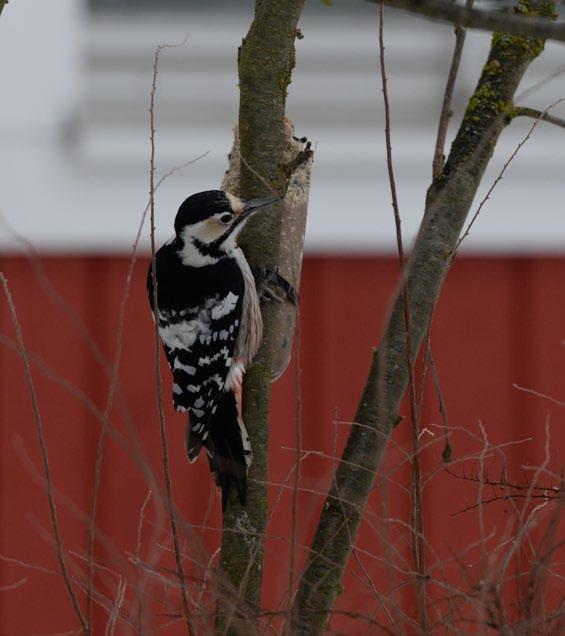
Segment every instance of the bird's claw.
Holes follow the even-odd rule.
[[[298,295],[295,289],[278,271],[264,267],[251,268],[255,279],[258,294],[260,301],[275,301],[282,304],[287,299],[296,306],[298,306]],[[283,295],[276,292],[272,287],[273,285],[283,292]]]

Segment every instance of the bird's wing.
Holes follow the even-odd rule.
[[[173,376],[173,402],[178,411],[190,412],[189,451],[189,459],[195,459],[202,443],[206,445],[209,419],[216,411],[220,395],[224,390],[227,375],[232,365],[232,359],[242,311],[242,295],[229,291],[223,295],[216,294],[205,298],[199,307],[187,307],[181,310],[159,310],[159,331]],[[191,445],[190,435],[196,436]]]

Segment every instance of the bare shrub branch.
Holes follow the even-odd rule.
[[[412,356],[413,349],[411,341],[411,322],[408,285],[405,276],[405,260],[399,207],[393,166],[390,113],[385,62],[384,29],[384,5],[380,2],[379,9],[379,55],[385,118],[385,139],[388,175],[394,216],[398,259],[402,278],[403,315],[404,321],[406,358],[405,362],[408,374],[408,390],[410,407],[413,457],[411,468],[411,504],[412,526],[412,551],[415,569],[418,573],[417,581],[418,611],[420,628],[424,634],[428,631],[427,623],[425,579],[425,559],[423,537],[423,512],[421,472],[419,453],[419,413],[417,405],[414,360]],[[351,544],[356,540],[351,536]]]
[[[68,594],[74,611],[85,634],[89,633],[89,627],[80,606],[68,572],[54,495],[52,476],[49,461],[48,450],[41,416],[31,372],[27,351],[25,347],[21,328],[6,277],[0,271],[0,280],[7,303],[12,321],[16,334],[18,346],[18,351],[22,360],[26,382],[30,397],[37,437],[39,442],[47,490],[47,495],[52,529],[55,542],[56,554]]]
[[[152,277],[153,297],[155,360],[155,378],[163,468],[163,474],[165,482],[166,499],[174,548],[174,553],[182,601],[183,613],[189,636],[192,632],[184,570],[181,555],[176,516],[173,500],[165,416],[163,405],[163,390],[160,363],[161,345],[158,327],[159,323],[158,310],[158,288],[156,268],[155,225],[155,97],[156,93],[159,58],[162,50],[181,46],[187,41],[188,35],[183,42],[175,45],[160,45],[155,49],[149,111],[150,117],[150,142],[149,187],[150,209],[150,231],[152,264],[151,273]]]
[[[466,31],[460,24],[454,24],[455,40],[455,44],[442,102],[432,165],[432,180],[438,179],[442,174],[445,160],[444,153],[445,145],[449,122],[453,114],[452,109],[452,100],[454,88],[459,69],[466,36]],[[465,9],[472,9],[475,0],[466,0],[465,5]]]

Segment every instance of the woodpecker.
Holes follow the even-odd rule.
[[[243,253],[236,243],[238,234],[253,214],[279,200],[275,197],[244,201],[226,191],[212,190],[192,195],[180,205],[174,223],[174,235],[155,254],[157,289],[157,313],[154,307],[152,263],[147,275],[147,288],[151,307],[158,320],[158,330],[173,377],[173,402],[177,411],[188,413],[186,432],[186,449],[189,461],[194,462],[204,446],[215,482],[221,491],[223,511],[226,506],[230,485],[234,483],[240,501],[244,505],[246,501],[246,472],[252,461],[251,445],[242,417],[242,381],[246,368],[256,354],[262,338],[262,321],[254,277]]]

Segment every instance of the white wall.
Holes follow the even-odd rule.
[[[0,105],[0,210],[5,219],[40,250],[91,251],[129,251],[148,195],[148,105],[153,49],[159,43],[180,41],[189,33],[187,46],[164,52],[159,81],[157,155],[158,173],[208,151],[206,158],[168,179],[157,195],[159,240],[169,235],[178,204],[193,191],[217,187],[225,169],[237,107],[236,48],[248,25],[249,15],[211,15],[198,12],[168,16],[158,14],[123,16],[89,14],[78,0],[20,0],[8,4],[0,20],[0,74],[3,90]],[[347,15],[330,8],[304,16],[301,26],[305,38],[297,43],[297,66],[290,89],[289,111],[299,135],[306,135],[317,144],[306,246],[309,251],[392,252],[395,242],[385,162],[375,6],[358,1]],[[430,176],[436,121],[453,42],[452,28],[389,11],[385,29],[392,109],[394,156],[404,233],[409,241],[417,229]],[[473,252],[561,252],[565,245],[565,131],[542,123],[499,184],[465,246]],[[469,37],[456,98],[456,122],[488,49],[488,36],[472,33]],[[484,193],[532,121],[517,121],[504,133],[482,188]],[[564,46],[552,45],[532,68],[523,85],[528,87],[563,63]],[[565,75],[560,76],[523,102],[541,109],[565,94]],[[17,248],[18,242],[6,226],[0,223],[0,246],[6,252]]]

